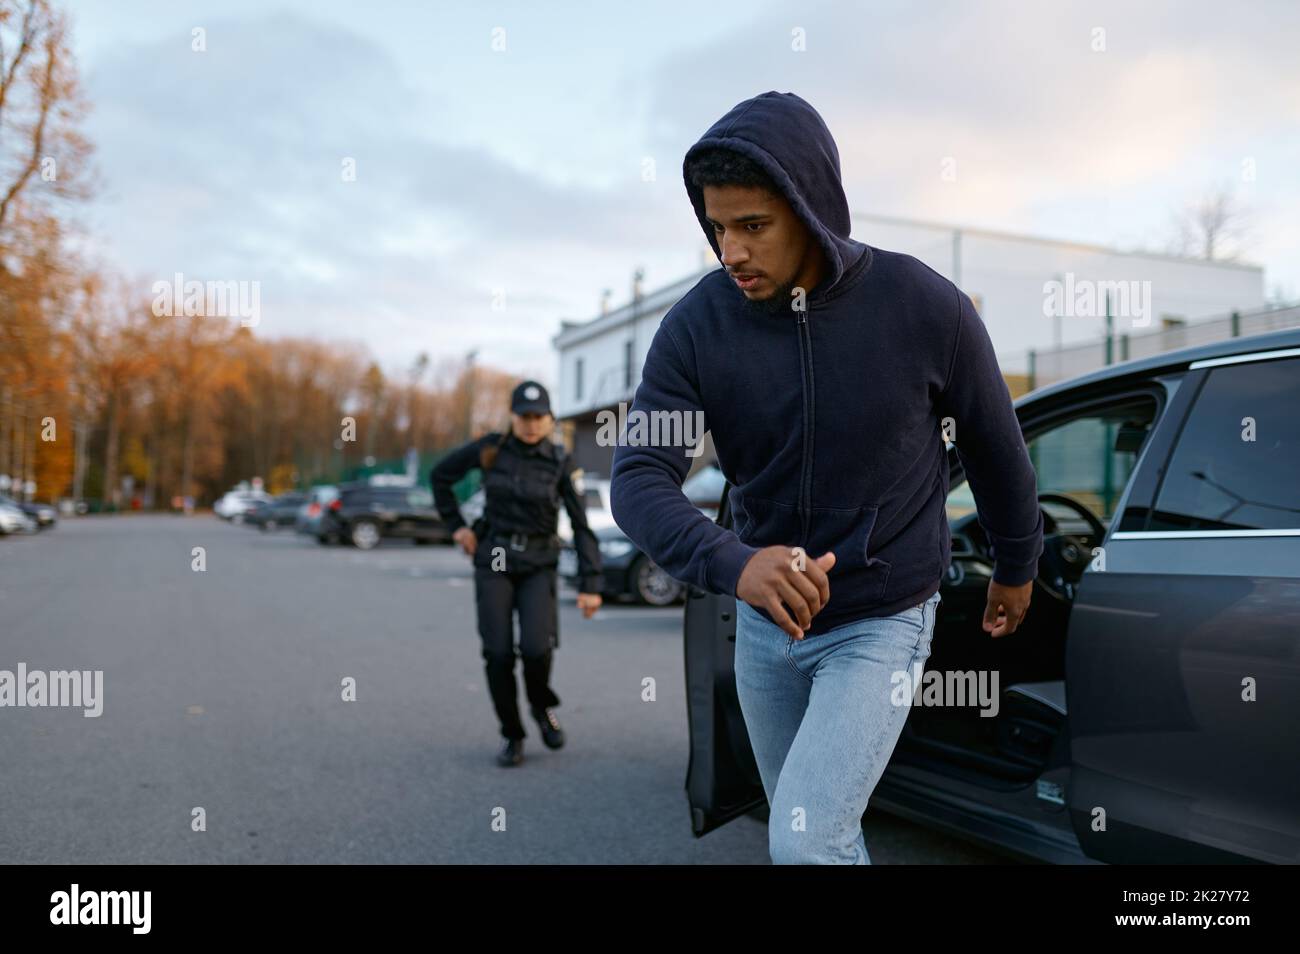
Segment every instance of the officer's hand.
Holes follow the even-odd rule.
[[[1032,593],[1033,580],[1019,586],[1009,586],[990,581],[987,593],[987,603],[981,627],[993,637],[998,637],[1015,632],[1027,613]]]
[[[808,558],[802,549],[783,546],[770,546],[759,550],[745,565],[737,585],[736,596],[751,605],[768,610],[775,622],[793,638],[802,640],[804,631],[810,627],[812,618],[826,605],[830,596],[827,573],[834,565],[835,553],[829,552],[813,560]],[[786,609],[786,605],[794,613],[794,619]]]
[[[477,539],[472,529],[468,527],[461,527],[454,533],[452,538],[455,543],[459,544],[466,554],[473,556],[477,546]]]
[[[579,593],[577,597],[577,606],[582,611],[584,618],[590,619],[602,604],[602,598],[600,594],[586,593]]]

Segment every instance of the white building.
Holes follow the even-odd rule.
[[[1265,303],[1263,270],[1259,266],[1117,250],[1106,247],[879,216],[854,215],[854,237],[878,248],[911,254],[951,280],[971,296],[987,326],[1004,373],[1010,377],[1034,374],[1037,355],[1057,352],[1072,345],[1106,339],[1109,327],[1112,360],[1122,360],[1128,349],[1127,337],[1172,328],[1200,319],[1261,309]],[[552,341],[559,354],[558,386],[552,396],[555,412],[579,463],[592,472],[608,474],[613,449],[596,445],[596,414],[632,400],[650,342],[665,312],[708,271],[717,264],[584,323],[565,323]],[[698,467],[711,457],[711,446],[697,460]],[[1104,363],[1105,349],[1100,349],[1096,363]]]
[[[1027,373],[1029,351],[1045,351],[1104,337],[1107,333],[1105,291],[1111,290],[1112,335],[1137,334],[1231,312],[1256,310],[1265,305],[1263,268],[1259,266],[1140,252],[1126,252],[1101,246],[880,216],[854,215],[854,235],[874,246],[911,254],[962,288],[973,300],[986,323],[1005,374]],[[1064,293],[1053,297],[1044,288],[1057,282]],[[1092,292],[1093,307],[1081,307]]]

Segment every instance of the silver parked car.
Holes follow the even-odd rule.
[[[251,510],[257,506],[268,502],[272,499],[269,494],[262,491],[245,491],[235,490],[227,493],[214,504],[213,510],[218,517],[233,523],[243,523]]]
[[[37,531],[37,523],[19,507],[8,503],[0,503],[0,535],[6,535],[14,533],[33,533]]]
[[[35,522],[37,529],[41,530],[55,526],[57,522],[57,511],[52,505],[36,502],[23,502],[4,494],[0,494],[0,503],[20,510]]]

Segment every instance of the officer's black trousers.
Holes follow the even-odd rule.
[[[556,596],[556,573],[554,569],[542,569],[520,574],[475,567],[477,614],[488,685],[501,727],[501,736],[520,740],[526,736],[520,717],[517,701],[517,685],[514,673],[515,657],[513,614],[517,609],[520,623],[519,654],[522,658],[526,694],[531,708],[556,707],[561,702],[549,685],[553,651],[558,644],[558,610]]]

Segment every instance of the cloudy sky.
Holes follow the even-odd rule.
[[[556,363],[550,341],[562,318],[585,321],[597,314],[603,288],[626,302],[634,267],[644,267],[646,289],[679,279],[704,265],[705,239],[691,213],[679,171],[684,150],[733,104],[768,89],[797,92],[821,111],[836,138],[853,211],[902,216],[1133,248],[1165,249],[1174,210],[1219,183],[1232,187],[1250,218],[1243,259],[1265,266],[1266,287],[1300,298],[1300,6],[1292,2],[927,2],[701,4],[662,0],[647,4],[308,0],[78,0],[70,4],[101,188],[86,216],[98,256],[147,285],[180,272],[188,278],[261,282],[260,335],[294,334],[364,342],[387,369],[402,370],[423,349],[437,360],[478,350],[480,361],[554,381]],[[941,161],[956,158],[957,181],[941,178]],[[206,52],[191,50],[194,28],[205,30]],[[342,180],[344,158],[356,160],[356,181]],[[802,30],[806,49],[791,49],[794,30]]]

